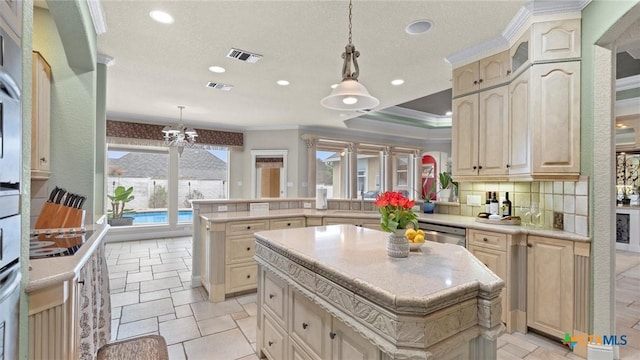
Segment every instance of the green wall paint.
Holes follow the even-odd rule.
[[[623,100],[640,97],[640,88],[635,88],[633,89],[629,89],[616,92],[616,100]]]

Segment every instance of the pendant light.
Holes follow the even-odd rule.
[[[358,82],[359,70],[357,59],[361,53],[355,49],[355,45],[352,42],[352,2],[350,0],[349,5],[349,30],[348,43],[345,47],[345,52],[341,55],[344,60],[342,72],[342,82],[326,97],[321,100],[321,105],[327,108],[335,110],[348,111],[362,110],[375,108],[380,103],[378,99],[370,95],[366,88]],[[354,72],[351,72],[351,66],[352,62],[354,67]]]

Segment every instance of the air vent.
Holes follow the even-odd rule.
[[[242,50],[232,48],[227,55],[228,58],[232,58],[240,60],[245,62],[252,63],[257,63],[262,57],[262,55],[257,54]]]
[[[214,82],[208,82],[206,86],[215,89],[225,91],[229,91],[235,86],[226,84]]]

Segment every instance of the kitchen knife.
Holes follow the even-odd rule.
[[[44,204],[36,222],[34,226],[35,229],[48,229],[58,227],[59,219],[60,213],[63,207],[59,204],[67,191],[56,186],[51,193],[48,201]]]

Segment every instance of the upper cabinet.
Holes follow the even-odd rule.
[[[580,62],[575,59],[580,57],[580,19],[536,23],[520,37],[509,50],[486,58],[478,62],[453,69],[453,111],[452,134],[453,175],[456,181],[523,181],[556,179],[575,180],[580,176]],[[477,66],[477,83],[471,82],[473,66]]]
[[[23,0],[5,0],[0,2],[0,16],[4,21],[11,29],[18,38],[21,38],[22,32],[22,16]]]
[[[508,82],[510,73],[510,60],[508,51],[504,51],[473,63],[454,69],[453,74],[453,85],[452,96],[457,97],[466,94],[485,89]]]
[[[50,118],[51,110],[50,106],[51,98],[51,69],[49,65],[40,53],[33,51],[32,78],[32,116],[31,157],[31,171],[32,179],[48,179],[51,173],[50,162]]]

